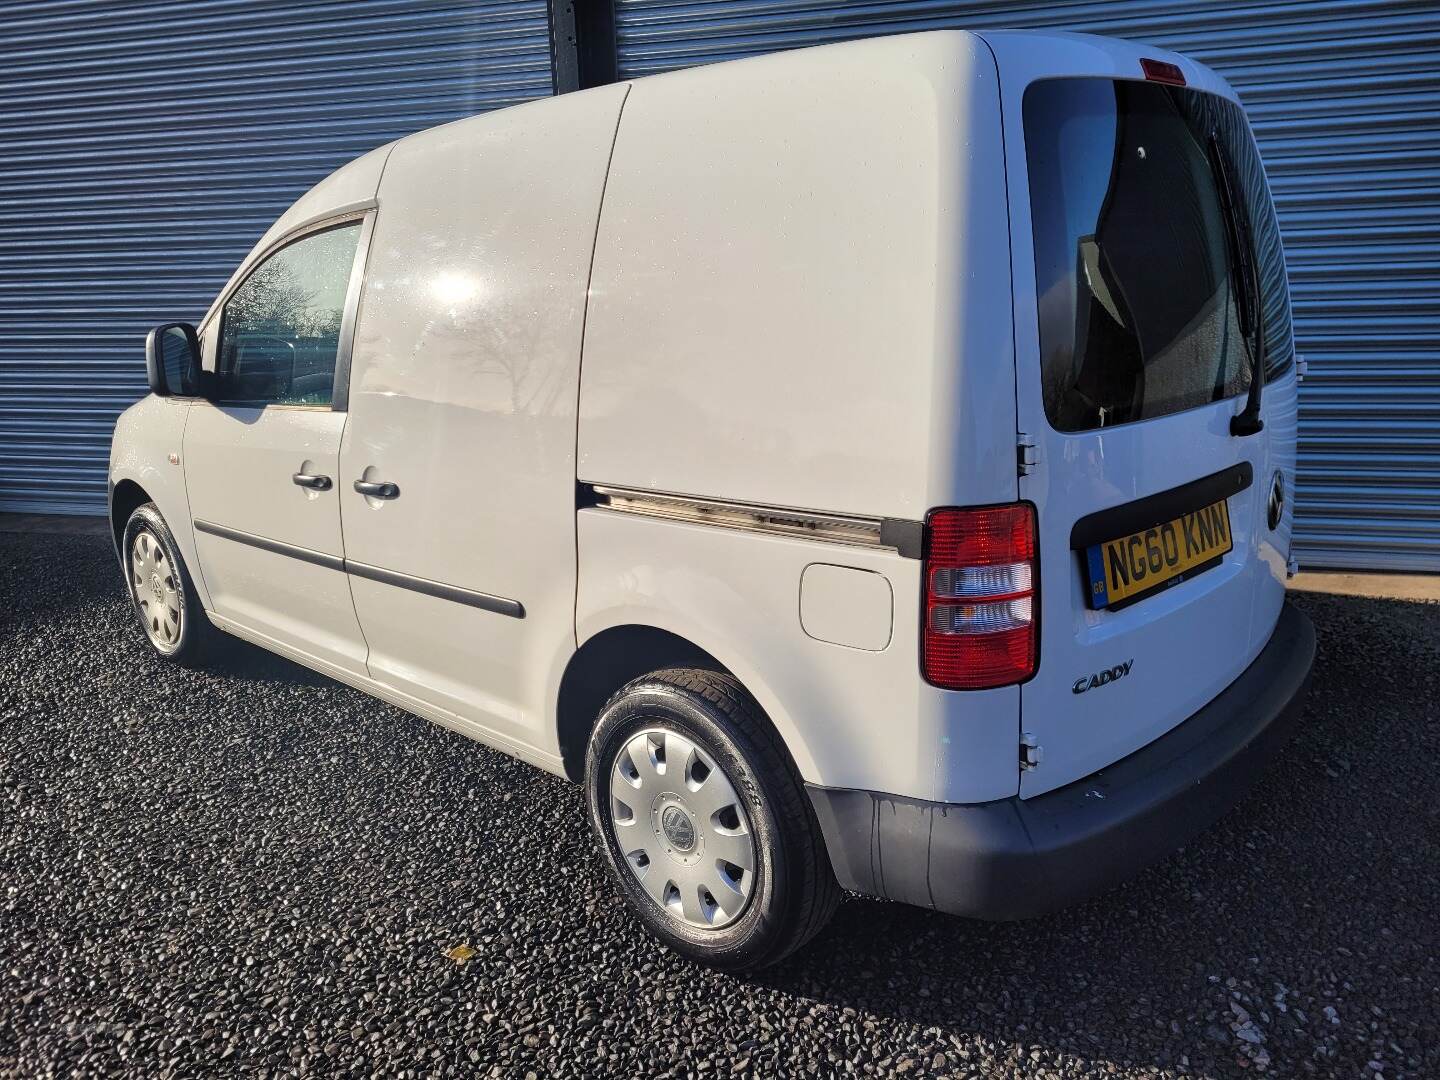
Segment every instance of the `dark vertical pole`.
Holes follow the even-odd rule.
[[[612,0],[548,0],[554,93],[559,94],[615,82],[617,78],[614,4]]]
[[[574,6],[574,0],[547,0],[549,21],[550,48],[552,59],[552,76],[553,94],[559,95],[580,89]]]

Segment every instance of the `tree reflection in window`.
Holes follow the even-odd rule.
[[[237,402],[326,405],[332,402],[335,366],[345,301],[361,224],[352,222],[298,239],[275,253],[258,266],[228,300],[223,311],[217,377],[219,399]]]

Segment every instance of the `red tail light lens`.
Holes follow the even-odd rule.
[[[923,672],[928,682],[946,689],[982,689],[1008,685],[1028,679],[1035,671],[1038,649],[1036,618],[1038,614],[1035,513],[1029,503],[984,508],[934,510],[926,517],[925,620],[922,643]]]

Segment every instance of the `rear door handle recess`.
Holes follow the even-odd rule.
[[[332,485],[332,479],[328,476],[302,473],[298,472],[292,475],[292,482],[298,486],[318,491],[325,491],[330,489]]]
[[[396,484],[388,482],[375,482],[360,480],[355,480],[353,486],[355,491],[369,497],[384,499],[394,499],[400,494],[400,490]]]

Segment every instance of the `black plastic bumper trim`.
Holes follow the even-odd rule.
[[[1208,828],[1241,799],[1286,741],[1301,713],[1315,651],[1314,629],[1305,615],[1286,603],[1268,644],[1245,672],[1207,706],[1166,735],[1104,770],[1054,791],[1024,801],[1017,797],[984,804],[943,804],[864,791],[807,785],[839,883],[851,890],[977,918],[1007,920],[1032,917],[1075,903],[1117,885]]]

